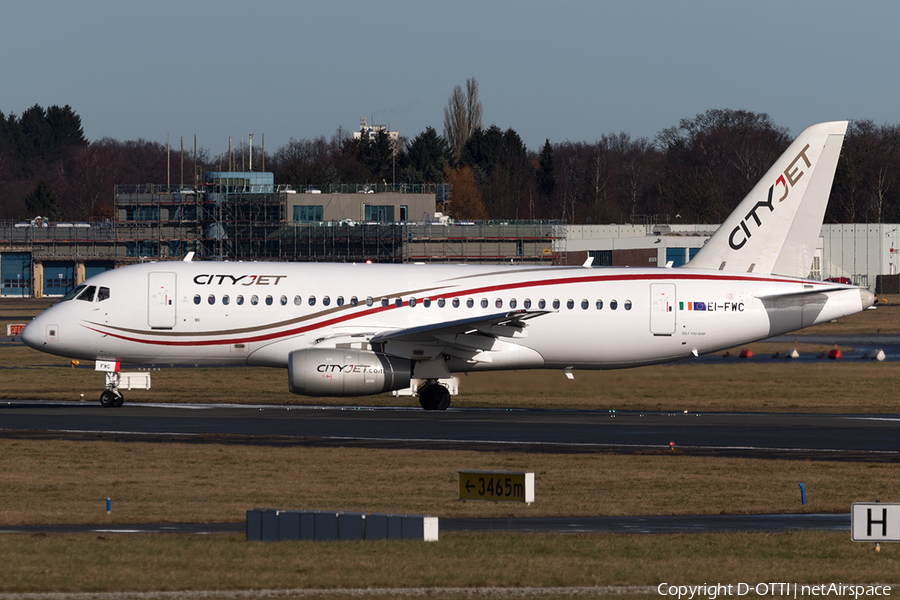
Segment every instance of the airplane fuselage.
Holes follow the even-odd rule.
[[[133,265],[98,275],[84,282],[81,293],[52,307],[29,324],[23,338],[33,348],[71,358],[151,364],[244,364],[286,368],[291,352],[312,347],[370,349],[371,335],[518,311],[541,312],[520,331],[485,336],[479,348],[444,355],[451,372],[537,368],[611,369],[665,362],[727,348],[858,312],[872,303],[867,291],[851,286],[768,275],[720,272],[700,269],[471,266],[467,265],[405,265],[181,261]],[[409,341],[388,341],[380,351],[414,361],[429,359],[428,346]]]

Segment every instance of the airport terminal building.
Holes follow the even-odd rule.
[[[431,262],[495,264],[580,265],[592,257],[594,266],[679,266],[687,263],[717,228],[713,225],[678,225],[667,223],[612,225],[567,225],[560,221],[517,221],[453,222],[441,214],[452,199],[448,184],[402,185],[324,185],[295,189],[275,185],[272,172],[209,172],[203,185],[120,185],[115,188],[115,219],[85,222],[49,222],[39,216],[27,222],[0,222],[0,296],[60,296],[88,277],[116,267],[137,262],[181,259],[190,251],[200,260],[264,261]],[[841,277],[877,292],[878,275],[896,275],[900,266],[900,224],[851,224],[823,226],[810,276],[814,279]]]

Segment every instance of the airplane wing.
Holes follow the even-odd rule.
[[[461,335],[472,335],[476,334],[492,337],[524,337],[525,321],[552,312],[544,310],[536,311],[516,310],[488,315],[389,331],[376,334],[369,341],[373,344],[378,344],[390,341],[425,344],[435,342],[445,344],[449,340]]]
[[[480,363],[494,363],[506,356],[523,361],[521,365],[531,364],[539,367],[544,362],[538,353],[524,348],[517,342],[527,336],[526,321],[553,312],[544,310],[515,310],[483,316],[376,333],[369,341],[372,347],[385,354],[406,358],[415,362],[413,377],[424,378],[441,378],[450,376],[445,359],[455,358],[469,365]]]

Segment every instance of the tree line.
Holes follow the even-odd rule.
[[[634,138],[625,133],[605,135],[595,142],[547,142],[538,150],[528,149],[515,130],[483,125],[475,80],[468,80],[465,91],[458,85],[447,104],[443,136],[430,126],[411,139],[402,137],[396,145],[384,131],[356,138],[341,127],[329,138],[293,139],[271,153],[254,148],[253,167],[273,172],[276,184],[303,186],[348,183],[451,183],[452,197],[445,210],[455,219],[555,219],[577,224],[660,222],[721,223],[790,143],[793,137],[766,114],[739,110],[710,110],[661,131],[654,139]],[[0,220],[24,220],[40,215],[56,219],[112,218],[114,185],[203,182],[206,171],[242,170],[249,162],[247,146],[215,155],[174,144],[170,154],[164,144],[143,140],[85,139],[79,117],[70,106],[42,108],[36,105],[19,116],[0,114]],[[826,222],[900,222],[900,127],[863,120],[851,122],[845,139],[826,215]]]

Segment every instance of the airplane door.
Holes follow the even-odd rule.
[[[650,284],[651,300],[650,329],[653,335],[666,336],[674,335],[676,328],[675,284]]]
[[[171,328],[175,326],[176,320],[176,274],[172,272],[149,272],[148,299],[148,323],[151,328]]]

